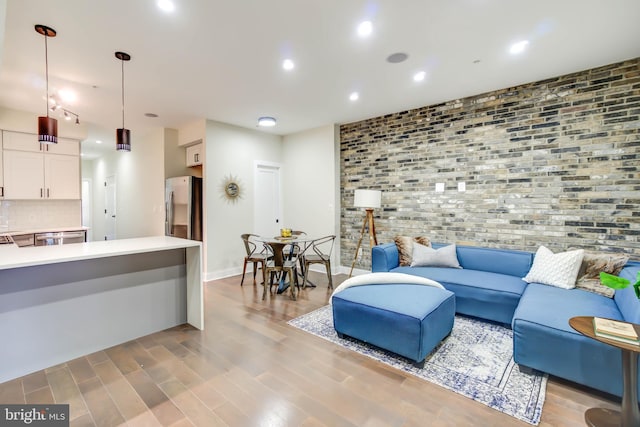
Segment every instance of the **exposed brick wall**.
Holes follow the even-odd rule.
[[[382,208],[375,211],[378,243],[390,242],[396,234],[431,236],[434,241],[535,251],[540,244],[557,251],[573,247],[625,252],[640,260],[640,57],[632,60],[595,69],[412,110],[391,114],[341,126],[341,265],[351,265],[364,215],[363,211],[352,207],[354,189],[382,189]],[[365,235],[364,257],[355,267],[370,269],[368,240]],[[435,192],[435,182],[445,182],[445,192]],[[457,182],[466,182],[466,192],[457,192]]]

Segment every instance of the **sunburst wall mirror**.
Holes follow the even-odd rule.
[[[221,189],[221,196],[226,200],[234,203],[238,201],[242,196],[242,187],[240,182],[238,178],[232,175],[228,175],[222,180]]]

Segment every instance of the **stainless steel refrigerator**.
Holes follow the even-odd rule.
[[[202,178],[187,176],[167,178],[165,185],[165,235],[170,236],[202,241],[202,217],[203,213],[202,204]]]

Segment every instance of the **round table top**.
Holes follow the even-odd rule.
[[[290,237],[273,236],[275,237],[264,236],[260,236],[255,239],[265,243],[282,243],[286,244],[307,242],[317,239],[306,235],[295,235]]]
[[[568,321],[571,327],[582,334],[588,337],[601,342],[621,349],[640,353],[640,346],[602,337],[595,334],[593,322],[594,316],[576,316],[578,317],[573,317]],[[640,336],[640,325],[632,324]],[[615,318],[610,320],[616,320]]]

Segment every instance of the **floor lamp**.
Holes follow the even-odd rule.
[[[366,228],[368,228],[370,245],[372,249],[377,243],[373,213],[374,208],[381,208],[381,191],[377,190],[370,190],[356,189],[354,195],[354,207],[359,208],[365,208],[366,212],[357,246],[349,275],[351,277],[359,252]]]

